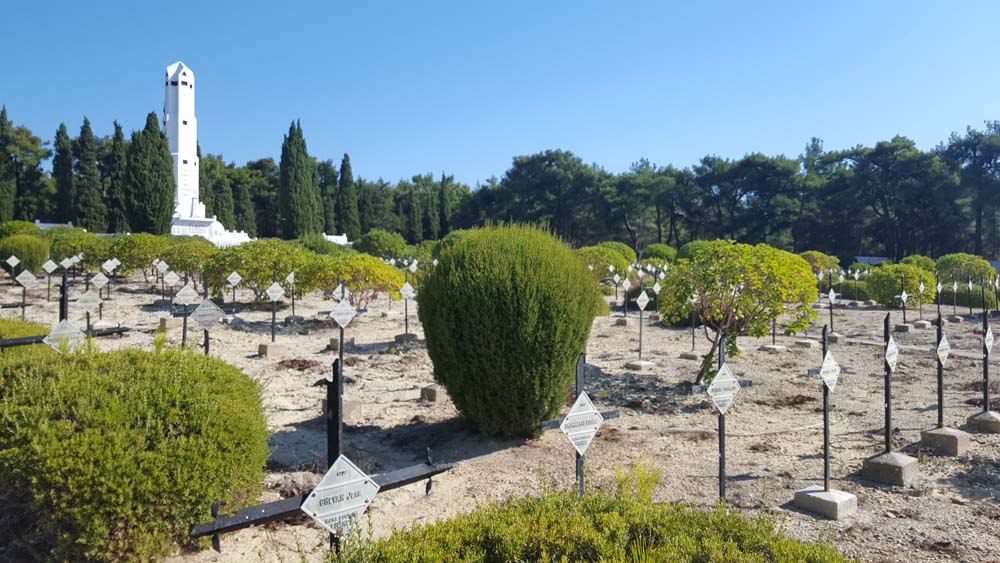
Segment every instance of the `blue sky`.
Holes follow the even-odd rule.
[[[821,137],[828,149],[870,144],[902,133],[929,149],[955,131],[1000,118],[1000,3],[994,1],[660,2],[534,0],[410,2],[17,2],[4,7],[6,53],[0,97],[13,120],[49,140],[61,121],[75,134],[86,114],[98,135],[109,134],[116,118],[129,130],[141,127],[148,111],[161,111],[164,67],[181,59],[197,73],[197,111],[201,149],[238,162],[280,154],[281,139],[292,119],[301,119],[310,152],[323,160],[350,152],[355,176],[396,180],[418,173],[447,171],[469,185],[505,173],[513,156],[561,147],[617,173],[643,156],[659,164],[690,165],[708,153],[735,159],[749,152],[798,156],[811,136]]]

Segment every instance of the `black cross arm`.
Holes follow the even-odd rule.
[[[33,336],[4,339],[0,339],[0,349],[37,344],[43,343],[47,335],[37,335]],[[89,331],[83,331],[89,336],[93,336],[98,337],[121,334],[130,330],[128,327],[107,327],[109,328],[92,329]]]
[[[562,425],[563,419],[552,419],[554,420],[543,421],[541,424],[541,430],[545,431],[558,428]],[[620,417],[620,413],[617,409],[612,411],[606,411],[600,413],[604,420],[615,419]]]
[[[296,496],[239,510],[231,515],[218,516],[214,521],[193,526],[190,532],[190,537],[195,538],[235,531],[251,526],[282,519],[301,514],[300,508],[313,490],[309,490]],[[423,480],[450,470],[454,465],[446,462],[435,464],[420,464],[381,474],[372,478],[380,487],[379,492],[384,492]]]

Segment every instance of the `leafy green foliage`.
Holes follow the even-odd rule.
[[[663,263],[668,263],[672,262],[676,259],[677,251],[676,249],[668,245],[660,243],[654,243],[646,246],[643,250],[642,256],[643,260],[651,260]]]
[[[56,187],[56,221],[62,223],[69,223],[75,221],[75,179],[73,175],[73,152],[72,141],[64,124],[60,123],[55,136],[54,147],[55,151],[52,166],[52,174]]]
[[[444,385],[459,411],[484,433],[527,437],[538,434],[540,422],[555,415],[565,398],[565,391],[571,383],[578,354],[584,350],[597,305],[597,290],[586,267],[562,242],[543,230],[529,226],[492,226],[467,232],[456,243],[441,253],[439,265],[428,273],[417,299],[436,381]]]
[[[696,255],[702,250],[708,247],[711,241],[703,240],[694,240],[682,245],[677,252],[676,259],[680,259],[693,260]]]
[[[169,351],[160,353],[129,350],[106,353],[87,352],[63,356],[41,350],[36,353],[0,356],[0,375],[4,380],[0,402],[0,468],[0,500],[5,508],[0,518],[0,560],[150,561],[191,542],[187,534],[191,525],[208,519],[211,503],[219,498],[227,511],[252,503],[258,494],[268,451],[268,436],[258,385],[237,369],[215,358],[187,352]]]
[[[243,278],[240,286],[252,289],[257,300],[263,299],[264,291],[274,282],[274,276],[283,286],[288,285],[283,281],[292,270],[297,272],[314,259],[315,255],[294,242],[287,242],[277,239],[260,239],[218,250],[207,261],[202,273],[212,290],[218,292],[229,287],[226,277],[233,271],[238,271]],[[296,273],[296,291],[299,295],[310,282]],[[291,289],[286,287],[286,292]]]
[[[407,245],[405,240],[399,233],[386,231],[378,228],[374,228],[367,232],[353,244],[353,248],[358,251],[379,258],[397,258],[401,257],[405,254]]]
[[[134,233],[126,235],[119,235],[112,238],[109,250],[110,257],[116,258],[122,263],[117,272],[128,272],[149,267],[153,260],[160,257],[165,250],[172,244],[168,237],[144,233]]]
[[[449,232],[433,247],[432,256],[435,259],[440,258],[441,253],[455,244],[469,231],[464,229],[458,229]]]
[[[616,490],[608,492],[596,490],[579,497],[575,492],[545,491],[540,495],[484,504],[471,512],[433,523],[393,532],[389,537],[375,541],[368,540],[356,529],[339,554],[331,554],[331,563],[511,563],[534,562],[656,562],[687,563],[720,562],[775,562],[846,563],[850,561],[829,544],[801,542],[783,534],[770,514],[749,517],[723,507],[705,511],[685,504],[652,502],[652,492],[658,476],[638,469],[618,476]]]
[[[320,255],[334,255],[342,253],[349,253],[354,251],[352,247],[340,245],[331,241],[326,239],[322,234],[316,233],[312,233],[300,237],[297,242],[306,249]]]
[[[844,282],[835,282],[833,285],[834,290],[840,299],[850,301],[867,301],[871,298],[867,290],[866,281],[862,280],[855,281],[853,278],[846,278]],[[824,288],[828,287],[824,284]]]
[[[5,260],[12,255],[17,256],[21,261],[13,270],[13,274],[16,275],[25,269],[37,274],[41,269],[42,264],[46,261],[49,255],[49,244],[46,239],[26,234],[19,234],[0,239],[0,260]],[[5,263],[2,268],[6,269],[10,267]]]
[[[0,238],[5,238],[14,235],[24,235],[43,236],[43,230],[33,223],[28,221],[23,221],[11,220],[0,223]]]
[[[219,250],[214,244],[203,238],[194,236],[186,237],[175,237],[170,240],[170,244],[161,252],[159,257],[169,265],[172,270],[180,274],[189,273],[202,273],[211,258]]]
[[[114,125],[114,132],[111,142],[108,159],[107,206],[108,231],[112,233],[124,233],[130,230],[127,212],[127,198],[126,193],[127,145],[121,125],[115,120]]]
[[[798,254],[808,262],[811,268],[815,271],[829,272],[831,270],[839,270],[840,266],[838,258],[823,253],[815,250],[810,250]]]
[[[978,311],[987,308],[991,310],[998,308],[998,301],[992,287],[988,287],[983,290],[976,284],[970,292],[967,285],[960,282],[956,292],[953,288],[951,283],[943,284],[940,299],[943,314],[951,314],[953,307],[964,308],[970,307]],[[925,303],[931,302],[925,299]]]
[[[336,225],[340,234],[346,234],[351,241],[357,240],[361,235],[360,217],[358,206],[358,190],[353,178],[349,154],[345,153],[342,160],[339,176],[338,191],[335,206]]]
[[[706,327],[715,331],[709,337],[713,344],[712,351],[705,355],[698,378],[699,383],[708,375],[714,365],[712,361],[720,333],[725,333],[727,355],[738,355],[735,337],[739,335],[762,336],[768,334],[772,321],[785,313],[792,313],[783,326],[786,332],[804,330],[815,315],[810,303],[817,299],[817,285],[808,263],[802,257],[762,244],[753,246],[719,240],[704,243],[691,260],[681,259],[667,271],[658,300],[662,321],[668,325],[682,322],[689,318],[692,308]],[[694,304],[688,299],[695,295]]]
[[[936,282],[933,274],[915,265],[905,264],[890,264],[874,269],[866,280],[866,287],[870,297],[885,307],[901,307],[901,301],[899,297],[904,289],[911,296],[907,303],[909,307],[917,306],[922,299],[924,303],[934,303],[936,288]],[[925,287],[922,298],[918,288],[922,281]]]
[[[625,271],[628,266],[628,261],[618,252],[614,249],[606,246],[590,246],[577,249],[576,253],[586,266],[593,266],[593,270],[589,270],[594,279],[599,282],[614,275],[608,268],[610,266],[614,267],[614,271],[624,275]]]
[[[900,260],[900,264],[907,264],[916,266],[932,273],[936,272],[937,268],[935,261],[928,257],[914,254],[914,255],[907,256]]]
[[[154,111],[147,115],[145,127],[141,132],[133,132],[127,157],[126,176],[127,215],[132,232],[142,232],[162,235],[169,233],[174,209],[175,184],[173,176],[173,161],[165,134],[159,128],[159,119]]]
[[[330,256],[317,256],[302,267],[301,272],[296,276],[303,291],[317,289],[333,293],[342,281],[350,291],[349,302],[359,309],[364,310],[379,293],[386,293],[393,297],[399,297],[398,289],[404,284],[404,276],[401,271],[372,256],[362,253],[351,252]]]
[[[629,264],[635,263],[637,260],[637,255],[634,249],[624,243],[616,241],[606,241],[600,243],[598,246],[611,249],[618,253]]]
[[[0,338],[16,338],[49,334],[50,327],[38,323],[7,318],[0,318]],[[3,350],[3,356],[33,354],[53,354],[57,353],[42,342],[25,347],[20,346]],[[0,397],[2,397],[4,381],[4,375],[0,370]]]
[[[971,281],[977,283],[981,280],[990,280],[997,275],[996,270],[984,259],[967,253],[955,253],[942,256],[937,261],[937,272],[943,284],[947,280],[954,280],[960,283]]]

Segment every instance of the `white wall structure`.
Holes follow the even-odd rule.
[[[166,67],[163,124],[173,161],[173,173],[176,187],[174,216],[171,231],[172,235],[194,235],[201,236],[221,247],[239,244],[251,240],[245,232],[228,231],[215,217],[206,218],[205,207],[199,196],[199,161],[197,153],[197,119],[195,115],[195,77],[193,71],[181,61]]]

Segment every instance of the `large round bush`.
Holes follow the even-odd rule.
[[[918,306],[921,300],[925,303],[933,303],[936,295],[935,279],[933,274],[917,266],[908,264],[890,264],[873,269],[866,281],[866,288],[871,298],[884,306],[891,307],[901,306],[901,301],[898,297],[904,289],[912,297],[906,302],[908,306]],[[924,285],[923,295],[918,291],[921,281]]]
[[[160,258],[168,263],[171,269],[179,274],[203,272],[211,257],[218,251],[217,247],[206,239],[198,236],[173,237],[170,245],[161,252]]]
[[[334,292],[340,283],[344,283],[350,291],[349,302],[358,309],[366,309],[369,303],[380,293],[386,293],[393,297],[399,297],[399,288],[404,284],[404,275],[402,271],[387,264],[380,259],[363,253],[349,252],[333,256],[319,255],[307,263],[297,275],[301,287],[304,291],[319,290]]]
[[[218,498],[228,511],[256,501],[269,448],[259,386],[236,368],[216,359],[181,351],[153,352],[127,350],[108,353],[2,355],[0,368],[4,383],[0,396],[0,500],[0,560],[109,561],[150,561],[189,543],[189,526],[210,519],[210,504]]]
[[[380,258],[401,258],[406,252],[406,243],[403,237],[399,233],[386,231],[382,229],[374,228],[366,233],[353,244],[353,248],[358,251]]]
[[[710,245],[712,241],[700,240],[693,240],[681,246],[677,252],[676,259],[680,260],[681,259],[692,260],[699,253]]]
[[[32,222],[26,221],[13,220],[0,223],[0,238],[4,238],[12,235],[25,234],[37,236],[43,236],[43,230]]]
[[[131,233],[133,234],[117,235],[112,238],[109,254],[120,261],[121,265],[115,272],[129,272],[141,268],[145,274],[151,263],[161,255],[171,244],[169,237],[143,233]]]
[[[836,270],[840,268],[840,264],[838,258],[823,253],[815,250],[810,250],[800,253],[801,257],[806,260],[814,271],[820,271],[827,272],[831,270]]]
[[[576,253],[586,266],[593,266],[592,271],[588,268],[596,282],[604,280],[614,275],[609,268],[609,266],[613,267],[615,272],[620,272],[623,276],[628,266],[627,260],[614,250],[605,246],[588,246],[577,249]]]
[[[22,234],[0,239],[0,260],[6,261],[12,254],[22,261],[13,269],[14,276],[26,269],[36,274],[40,271],[43,263],[47,260],[49,253],[49,244],[47,240],[32,235]],[[4,264],[5,269],[10,267]]]
[[[214,253],[207,259],[203,272],[204,277],[214,292],[222,291],[230,287],[226,279],[232,271],[236,271],[244,278],[240,285],[254,291],[256,300],[263,300],[265,290],[272,284],[275,278],[284,286],[286,278],[291,271],[298,272],[317,256],[296,243],[275,239],[258,239],[256,240],[225,248]],[[302,287],[308,286],[309,281],[296,274],[296,291],[301,294]]]
[[[936,272],[936,264],[934,260],[926,256],[914,254],[907,256],[900,260],[900,264],[910,264],[921,268],[932,273]]]
[[[439,265],[428,274],[418,295],[419,317],[424,329],[436,380],[445,386],[459,411],[484,433],[528,437],[540,433],[539,422],[555,416],[572,381],[578,355],[584,351],[597,305],[597,289],[585,265],[559,240],[536,226],[492,226],[468,232],[441,254]]]
[[[668,245],[661,243],[654,243],[648,245],[643,249],[642,256],[643,261],[650,260],[659,263],[665,263],[672,262],[675,260],[677,253],[676,249]]]
[[[941,256],[937,262],[937,272],[943,284],[948,280],[954,280],[960,283],[971,281],[977,283],[981,280],[990,280],[997,274],[994,269],[984,258],[965,253],[954,253]]]
[[[634,249],[624,243],[616,241],[606,241],[599,244],[599,246],[611,249],[618,253],[620,255],[630,264],[637,262],[637,255]]]

